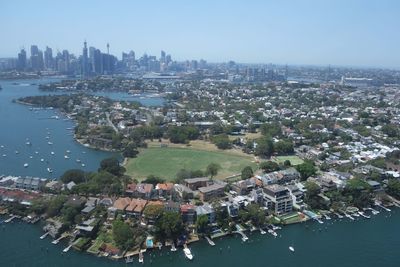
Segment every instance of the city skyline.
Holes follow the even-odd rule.
[[[227,1],[194,3],[150,1],[133,3],[122,1],[117,7],[103,1],[79,3],[75,1],[63,6],[62,11],[48,1],[42,0],[34,3],[19,1],[7,2],[0,4],[4,14],[0,19],[0,24],[13,26],[0,28],[0,34],[6,42],[1,43],[0,57],[13,57],[23,46],[27,51],[32,43],[44,48],[48,46],[53,48],[54,53],[67,49],[75,55],[80,55],[83,41],[87,40],[88,44],[105,52],[110,43],[110,53],[120,58],[123,51],[134,50],[138,56],[145,53],[159,55],[161,50],[169,51],[179,61],[189,59],[204,59],[210,62],[224,62],[231,60],[242,63],[267,63],[297,65],[325,65],[400,68],[400,54],[396,51],[400,44],[400,38],[396,36],[397,31],[396,26],[400,24],[400,19],[396,15],[400,5],[395,1],[383,1],[379,3],[372,1],[337,1],[330,3],[321,3],[317,1],[286,1],[282,3],[255,1],[246,4],[239,1]]]

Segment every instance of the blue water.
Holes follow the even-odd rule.
[[[250,239],[244,244],[239,237],[228,237],[215,240],[216,246],[211,248],[207,242],[203,240],[189,245],[195,258],[191,263],[184,257],[182,248],[178,248],[178,252],[170,252],[168,248],[163,248],[160,252],[157,248],[144,254],[145,266],[165,267],[184,266],[200,267],[205,266],[231,267],[235,266],[274,267],[283,266],[310,267],[308,266],[334,267],[338,266],[343,267],[400,267],[400,258],[398,250],[400,245],[400,233],[398,227],[400,220],[400,210],[395,210],[390,213],[383,212],[369,220],[360,218],[353,222],[347,219],[326,221],[323,225],[313,222],[289,226],[279,231],[279,235],[276,239],[270,235],[262,235],[257,232],[248,235]],[[125,263],[97,257],[91,255],[70,250],[66,255],[61,252],[67,244],[52,245],[50,237],[40,241],[39,237],[43,234],[38,224],[34,226],[19,222],[0,225],[0,266],[94,266],[98,267],[109,266],[127,266]],[[138,266],[137,256],[129,266]],[[294,254],[287,249],[292,245],[295,249]]]
[[[53,92],[43,92],[38,90],[38,84],[53,81],[48,79],[41,80],[0,81],[3,90],[0,90],[0,146],[5,146],[0,148],[0,174],[11,175],[26,175],[47,178],[56,178],[63,174],[64,171],[74,168],[82,169],[86,171],[92,171],[98,169],[100,160],[112,156],[118,156],[118,154],[98,151],[84,147],[78,143],[73,139],[72,130],[66,130],[74,127],[74,123],[66,118],[56,110],[30,110],[31,107],[11,102],[15,99],[26,96],[56,94],[58,94]],[[103,95],[111,97],[115,99],[127,101],[137,101],[141,102],[145,105],[162,105],[164,99],[160,98],[148,98],[130,97],[125,93],[103,93]],[[70,152],[68,160],[63,157],[68,149]],[[57,115],[61,119],[49,119]],[[54,173],[49,173],[47,168],[51,168]],[[32,145],[31,146],[25,145],[28,140]],[[29,167],[24,168],[25,163],[29,164]],[[54,145],[47,145],[51,141]],[[77,158],[81,161],[79,164]],[[82,163],[86,165],[83,168]],[[49,135],[49,139],[45,138]],[[54,151],[54,155],[50,154]],[[43,163],[40,159],[44,159]]]

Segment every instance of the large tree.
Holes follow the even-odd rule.
[[[164,239],[170,239],[174,240],[178,238],[182,233],[183,235],[184,227],[182,219],[181,214],[177,212],[170,212],[166,211],[168,212],[164,212],[161,216],[156,222],[155,227],[156,225],[156,234],[159,238]]]

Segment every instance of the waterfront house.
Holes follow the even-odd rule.
[[[158,197],[166,198],[167,197],[173,195],[174,189],[174,184],[172,183],[158,183],[155,188],[158,194]]]
[[[127,197],[123,197],[125,198],[119,198],[114,202],[113,206],[117,211],[121,211],[124,212],[127,206],[131,203],[131,199]]]
[[[197,206],[196,208],[196,212],[197,216],[204,215],[206,215],[208,218],[208,223],[212,224],[213,223],[214,223],[216,219],[216,215],[214,210],[212,206],[209,204],[205,204],[202,206]]]
[[[136,197],[146,199],[151,199],[154,187],[152,184],[142,183],[141,183],[136,186],[136,191],[134,194]]]
[[[182,217],[183,222],[189,224],[194,224],[196,221],[196,208],[194,205],[188,204],[184,204],[180,206],[180,210]]]
[[[277,215],[280,215],[291,212],[293,207],[293,202],[292,198],[288,189],[282,186],[275,184],[273,185],[268,185],[264,187],[264,191],[265,195],[264,200],[266,205],[265,205],[268,209],[269,211]]]
[[[139,217],[141,216],[144,209],[148,202],[147,200],[142,199],[132,198],[129,203],[125,210],[126,210],[127,215],[135,217]]]
[[[16,182],[15,184],[16,188],[21,189],[32,190],[37,191],[41,189],[45,184],[45,179],[36,178],[28,177],[19,177]]]

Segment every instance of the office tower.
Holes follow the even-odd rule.
[[[84,45],[82,57],[82,73],[83,77],[87,77],[88,73],[88,52],[87,45],[86,41],[84,41]]]
[[[39,50],[37,45],[32,45],[31,48],[31,65],[32,69],[36,71],[38,70],[42,70],[44,66],[43,57],[43,53]]]
[[[166,55],[165,51],[161,51],[161,55],[160,60],[161,63],[165,63],[166,61]]]
[[[21,49],[20,53],[18,53],[17,69],[21,71],[25,70],[26,69],[27,61],[26,51],[23,49]]]
[[[63,50],[62,55],[63,62],[64,66],[63,65],[64,72],[69,73],[71,71],[70,64],[70,55],[68,50]]]
[[[44,64],[46,69],[54,69],[54,61],[52,51],[52,49],[46,46],[46,49],[44,53]]]

